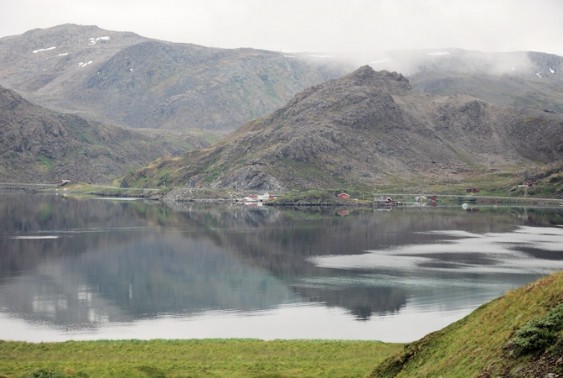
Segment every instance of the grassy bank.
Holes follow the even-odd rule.
[[[153,340],[149,341],[102,341],[47,343],[0,342],[0,377],[208,377],[362,377],[368,375],[375,365],[401,349],[402,345],[359,341],[274,341],[240,340]]]
[[[563,313],[563,271],[539,280],[482,306],[463,319],[441,330],[428,335],[420,340],[406,345],[402,352],[388,359],[373,371],[371,377],[481,377],[546,377],[550,373],[559,378],[563,372]]]

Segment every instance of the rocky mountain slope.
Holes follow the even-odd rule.
[[[125,178],[122,186],[154,185],[162,180],[179,185],[193,187],[203,186],[268,190],[299,188],[337,187],[347,185],[372,187],[382,183],[408,181],[412,182],[423,178],[445,182],[477,173],[501,172],[506,169],[561,161],[563,157],[563,115],[494,105],[469,96],[436,97],[416,92],[405,77],[397,73],[377,72],[367,65],[346,76],[308,89],[298,94],[285,106],[266,117],[250,122],[224,141],[208,149],[192,152],[181,158],[160,160]]]
[[[303,89],[340,75],[342,70],[307,62],[281,53],[248,49],[230,50],[152,40],[135,34],[103,30],[94,26],[63,25],[52,28],[32,30],[21,35],[0,38],[0,85],[16,90],[27,98],[43,106],[60,111],[78,113],[94,120],[138,128],[197,129],[220,131],[231,131],[252,119],[270,112],[286,103],[293,95]]]
[[[132,169],[137,168],[163,155],[178,155],[192,148],[200,148],[209,144],[202,136],[191,136],[186,133],[168,132],[157,130],[133,130],[91,122],[75,115],[57,113],[30,103],[12,90],[0,87],[0,181],[4,182],[53,183],[65,179],[82,182],[104,183]]]

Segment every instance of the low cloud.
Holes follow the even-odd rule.
[[[406,75],[413,75],[422,71],[431,71],[435,70],[468,73],[483,73],[495,75],[522,73],[531,70],[533,65],[527,53],[525,52],[495,53],[463,50],[459,49],[435,49],[430,50],[410,50],[383,52],[377,55],[366,63],[376,70],[382,69],[401,72]]]

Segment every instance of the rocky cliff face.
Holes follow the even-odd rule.
[[[399,74],[384,71],[376,72],[367,65],[346,76],[308,89],[298,94],[285,106],[268,116],[249,123],[223,142],[209,149],[190,153],[183,158],[172,161],[163,160],[125,179],[122,185],[132,185],[142,178],[147,182],[162,169],[174,173],[173,182],[178,185],[274,190],[293,188],[335,187],[345,185],[374,185],[397,180],[416,180],[422,177],[439,180],[455,179],[466,174],[480,173],[539,162],[561,161],[563,154],[563,116],[539,111],[520,110],[491,104],[469,96],[438,97],[422,94],[412,89],[407,79]]]
[[[170,134],[156,131],[138,131],[95,123],[75,115],[57,113],[32,104],[13,91],[0,86],[0,181],[37,183],[42,182],[56,182],[62,179],[69,179],[73,181],[102,183],[107,182],[131,169],[137,168],[163,155],[176,155],[184,152],[190,148],[207,146],[203,139],[195,136]]]
[[[102,122],[124,125],[136,128],[189,129],[213,130],[222,132],[231,131],[250,120],[270,112],[286,103],[293,95],[303,89],[340,75],[343,71],[318,64],[309,63],[281,53],[248,49],[227,50],[153,40],[133,34],[103,30],[93,26],[63,25],[48,29],[36,29],[19,36],[0,38],[0,84],[17,91],[38,104],[63,112],[74,112]]]

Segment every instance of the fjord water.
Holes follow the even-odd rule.
[[[60,196],[2,193],[0,200],[0,340],[47,341],[93,339],[198,338],[323,339],[365,339],[401,342],[415,340],[464,316],[478,306],[543,275],[563,269],[563,209],[481,208],[452,207],[375,209],[364,210],[339,208],[292,210],[238,205],[164,204],[94,198],[78,199]]]

